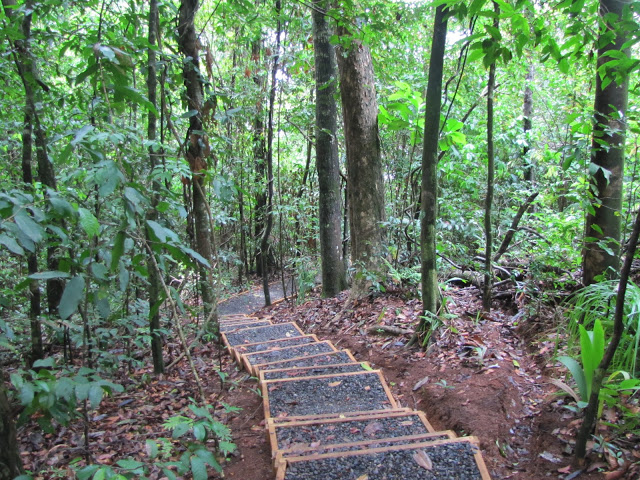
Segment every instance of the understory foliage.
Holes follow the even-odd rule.
[[[170,339],[187,318],[187,334],[201,342],[216,340],[215,322],[203,315],[198,270],[209,271],[218,299],[245,286],[264,255],[269,271],[294,276],[301,296],[312,287],[320,268],[317,210],[318,180],[314,162],[314,62],[311,14],[307,2],[289,2],[277,13],[274,3],[245,0],[200,1],[196,20],[203,99],[201,111],[189,109],[182,74],[192,61],[179,55],[177,26],[181,1],[159,2],[159,31],[154,43],[148,40],[149,1],[3,0],[1,53],[0,218],[0,364],[9,365],[11,401],[20,407],[20,422],[36,417],[43,429],[56,428],[96,408],[102,399],[123,389],[111,377],[149,364],[150,318],[158,312],[162,321],[153,334]],[[582,259],[585,214],[593,209],[592,175],[609,173],[591,162],[595,77],[607,73],[596,65],[598,4],[595,0],[546,3],[527,0],[495,0],[500,22],[496,29],[493,2],[446,0],[450,19],[445,55],[438,161],[437,263],[440,279],[470,282],[468,272],[485,274],[484,200],[487,188],[486,91],[489,65],[496,64],[494,107],[495,184],[492,223],[495,252],[511,229],[513,235],[490,275],[531,298],[545,299],[549,284],[553,290],[575,283]],[[351,37],[331,37],[332,45],[361,42],[370,49],[374,63],[385,202],[384,276],[363,270],[373,294],[395,285],[419,295],[420,183],[429,49],[435,7],[427,2],[370,2],[339,1],[325,13],[333,26],[352,18]],[[231,451],[229,434],[200,400],[167,424],[183,457],[164,473],[191,471],[196,479],[220,467],[217,455]],[[607,67],[631,78],[627,116],[621,247],[625,247],[634,211],[638,208],[640,121],[636,76],[638,25],[626,18],[630,53],[612,54]],[[567,353],[580,359],[579,338],[594,338],[601,325],[606,345],[617,283],[602,281],[578,293],[567,326],[577,347]],[[640,294],[635,286],[628,293],[625,336],[614,361],[617,380],[637,379],[640,331]],[[202,142],[197,174],[203,179],[214,252],[211,260],[198,254],[193,206],[194,172],[184,157],[191,141]],[[273,224],[268,251],[260,251],[265,215],[264,141],[269,117],[273,127]],[[78,466],[81,478],[148,475],[148,465],[124,461],[118,467]],[[147,92],[148,50],[156,52],[157,102]],[[344,131],[338,131],[343,199],[346,186]],[[348,205],[343,205],[343,253],[349,258]],[[531,91],[530,128],[524,129],[523,101],[527,86]],[[154,277],[159,280],[159,300],[150,306],[148,288]],[[204,130],[187,136],[190,118],[200,116]],[[160,442],[148,446],[154,458],[169,458]],[[519,209],[535,191],[539,194],[513,227]],[[271,118],[266,111],[272,78],[276,95]],[[149,115],[158,119],[157,136],[148,137]],[[63,285],[62,295],[51,305],[54,284]],[[46,181],[45,165],[53,167],[55,186]],[[282,27],[281,46],[276,45],[276,25]],[[435,328],[441,324],[437,316],[427,320]]]

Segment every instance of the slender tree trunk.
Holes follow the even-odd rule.
[[[324,297],[333,297],[346,288],[346,281],[341,246],[341,211],[342,205],[337,137],[337,110],[335,97],[337,77],[337,67],[334,47],[330,43],[331,30],[323,12],[329,5],[329,0],[315,1],[312,9],[316,80],[316,164],[319,186],[319,209],[318,214],[321,255],[322,281],[322,293]]]
[[[255,239],[261,239],[265,228],[265,220],[267,204],[267,189],[262,187],[265,186],[267,156],[267,152],[264,128],[264,119],[263,96],[265,86],[265,82],[263,76],[259,74],[258,69],[260,68],[261,48],[262,39],[260,38],[252,43],[252,56],[255,70],[253,80],[258,88],[258,98],[256,104],[256,112],[254,120],[253,143],[253,153],[255,165],[256,183],[257,190],[256,195],[254,230]],[[257,247],[255,256],[256,270],[258,275],[263,276],[262,265],[262,251]]]
[[[601,24],[600,29],[600,47],[598,51],[598,70],[596,74],[595,117],[592,146],[591,163],[597,170],[591,175],[590,184],[594,196],[588,209],[586,220],[586,235],[583,256],[583,283],[587,285],[597,281],[601,275],[610,278],[616,276],[619,264],[622,195],[624,168],[624,147],[626,127],[626,112],[628,100],[628,75],[623,71],[604,65],[617,57],[610,54],[618,51],[628,57],[629,49],[622,49],[630,34],[624,30],[623,13],[630,3],[630,0],[600,0]],[[615,36],[605,43],[611,32],[615,32]]]
[[[486,244],[485,251],[485,270],[482,302],[484,311],[489,312],[491,308],[492,294],[492,259],[493,243],[492,220],[492,207],[494,192],[494,141],[493,137],[494,123],[494,98],[496,67],[495,60],[490,67],[488,83],[487,106],[487,189],[485,203],[485,213],[484,224]],[[499,29],[499,5],[493,1],[494,9],[496,13],[493,24],[494,28]]]
[[[347,191],[348,198],[352,264],[356,270],[351,292],[351,298],[358,298],[368,294],[372,283],[372,275],[378,281],[385,281],[386,268],[382,259],[385,254],[385,232],[382,225],[385,219],[384,188],[381,153],[378,132],[378,112],[373,65],[369,48],[356,39],[352,39],[350,49],[340,47],[337,53],[340,81],[348,176]],[[340,37],[349,37],[350,33],[342,26],[337,30]]]
[[[152,259],[148,259],[148,288],[150,324],[151,348],[155,374],[164,373],[163,346],[163,340],[159,331],[161,326],[159,308],[160,295],[162,288],[158,272]],[[149,18],[148,39],[149,43],[147,68],[147,81],[148,99],[152,105],[157,106],[157,72],[156,65],[157,61],[156,50],[159,23],[158,0],[150,0],[149,9]],[[157,207],[159,200],[161,186],[154,176],[152,183],[151,204],[146,216],[148,220],[157,221],[158,217]],[[157,120],[156,115],[153,111],[149,111],[148,115],[147,138],[151,143],[155,142],[157,135]],[[149,164],[152,175],[154,170],[160,163],[158,159],[157,148],[152,144],[149,148]],[[147,239],[150,240],[149,235],[147,228]]]
[[[604,355],[593,376],[591,393],[588,404],[585,410],[584,418],[576,439],[576,460],[578,464],[584,464],[586,453],[586,444],[597,421],[597,413],[599,405],[599,396],[602,383],[615,354],[625,329],[624,310],[625,295],[633,261],[640,235],[640,209],[637,214],[632,233],[629,242],[629,248],[621,274],[615,306],[613,335],[608,345]]]
[[[273,199],[274,191],[273,184],[274,180],[273,173],[273,156],[274,116],[275,100],[277,88],[277,71],[279,67],[279,53],[280,47],[281,25],[280,19],[281,5],[280,0],[275,0],[275,12],[277,17],[276,42],[276,49],[273,58],[273,63],[271,75],[271,85],[269,97],[267,146],[266,168],[267,172],[267,198],[265,216],[265,225],[262,234],[260,246],[261,256],[263,289],[265,301],[265,305],[269,306],[271,303],[268,280],[268,259],[269,239],[273,225]]]
[[[209,153],[208,140],[203,133],[202,115],[203,97],[203,89],[200,76],[198,41],[194,21],[198,6],[198,0],[181,0],[178,28],[178,40],[180,51],[184,56],[183,76],[187,94],[189,110],[199,112],[189,118],[188,143],[186,156],[191,170],[192,195],[195,229],[196,248],[199,254],[211,264],[212,260],[211,233],[205,193],[205,175],[208,168],[206,158]],[[199,264],[200,287],[206,316],[215,305],[215,299],[211,269]]]
[[[524,180],[533,183],[534,181],[534,166],[531,159],[528,154],[530,150],[530,140],[529,135],[532,128],[533,104],[533,94],[532,85],[534,78],[535,68],[532,62],[528,66],[527,73],[525,79],[525,87],[523,103],[523,131],[525,139],[525,144],[522,151],[522,157],[525,165],[524,172]]]
[[[438,309],[439,291],[437,276],[436,253],[436,224],[438,204],[437,195],[438,186],[437,177],[438,151],[444,58],[447,31],[448,9],[443,5],[439,5],[436,9],[429,69],[429,76],[426,96],[424,142],[422,161],[421,216],[421,270],[423,314],[429,313],[436,314]],[[418,330],[426,327],[427,323],[423,320]]]
[[[4,385],[4,373],[0,366],[0,480],[11,480],[23,473],[23,469],[16,436],[16,430],[13,418],[12,409],[7,397]]]

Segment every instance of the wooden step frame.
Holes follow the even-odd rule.
[[[270,365],[275,365],[286,361],[280,361],[276,362],[255,365],[255,368],[259,371],[270,368]],[[346,354],[349,360],[353,362],[358,362],[353,355],[350,350],[344,349],[333,353],[338,353],[342,352]],[[302,358],[310,360],[324,356],[332,354],[330,353],[322,353],[324,354],[311,355],[307,357],[301,357],[297,359]],[[302,367],[290,367],[290,369],[299,368],[307,368],[307,366]],[[332,364],[318,364],[321,365],[334,365]],[[296,359],[290,359],[291,362],[295,361]]]
[[[251,353],[241,355],[241,361],[245,369],[257,377],[261,371],[256,366],[255,360],[252,363],[252,358],[262,353],[277,351],[287,351],[306,346],[322,344],[328,346],[326,347],[331,349],[320,354],[322,355],[339,351],[332,342],[326,340],[313,343],[280,348],[275,348],[271,350]],[[292,360],[306,358],[314,355],[298,355],[285,360]],[[278,362],[269,362],[273,364]],[[283,361],[282,359],[277,361]]]
[[[291,420],[292,417],[284,417],[280,423],[273,418],[268,419],[266,423],[267,436],[273,453],[280,450],[284,451],[288,449],[281,449],[278,444],[277,433],[277,428],[293,428],[300,427],[302,428],[316,424],[335,424],[353,421],[363,421],[392,418],[399,418],[412,416],[416,416],[424,426],[428,433],[435,433],[436,431],[427,419],[424,412],[406,409],[401,410],[365,415],[355,415],[332,417],[321,416],[312,419],[296,420]]]
[[[273,348],[268,348],[265,350],[260,350],[253,352],[245,352],[242,350],[246,347],[252,347],[258,345],[268,345],[277,348],[277,344],[283,342],[295,339],[308,338],[312,340],[307,343],[316,343],[320,342],[320,341],[315,334],[310,335],[303,335],[294,337],[290,337],[267,341],[265,342],[259,342],[247,344],[243,344],[230,348],[229,350],[232,356],[237,363],[241,364],[242,361],[241,356],[247,353],[256,353],[260,351],[268,351]]]
[[[270,373],[276,373],[280,372],[287,373],[299,372],[303,374],[299,376],[305,376],[304,373],[305,371],[310,370],[321,368],[338,368],[348,366],[353,366],[357,365],[361,367],[363,371],[370,371],[374,370],[368,362],[359,362],[355,361],[357,362],[352,362],[336,364],[320,365],[305,367],[290,368],[266,370],[261,370],[258,377],[260,383],[261,383],[267,380],[276,380],[274,379],[266,379],[267,372]],[[347,373],[345,372],[336,372],[339,373]],[[288,377],[291,378],[298,378],[296,377]]]
[[[232,333],[237,334],[243,332],[249,334],[253,331],[256,331],[260,329],[265,329],[273,327],[279,327],[287,325],[291,326],[291,329],[298,335],[293,335],[282,337],[272,338],[269,340],[275,340],[279,338],[290,338],[293,336],[304,336],[305,334],[295,322],[288,322],[284,323],[280,323],[260,327],[246,328]],[[231,344],[228,337],[231,333],[230,331],[229,334],[225,333],[221,333],[222,338],[224,343],[227,347],[232,348],[242,344],[242,343],[235,344]],[[256,342],[244,342],[247,343],[258,343]]]

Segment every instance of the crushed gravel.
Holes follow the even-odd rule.
[[[224,332],[224,333],[242,329],[246,328],[250,328],[262,326],[266,326],[271,325],[271,322],[263,320],[261,321],[245,322],[222,324],[222,322],[219,326],[220,332]]]
[[[269,401],[269,412],[272,417],[284,416],[299,416],[389,409],[393,407],[379,377],[376,372],[365,372],[361,374],[339,375],[326,378],[322,377],[290,380],[279,380],[267,382],[267,389]]]
[[[290,368],[294,368],[336,364],[343,363],[347,363],[353,361],[346,351],[340,351],[321,355],[307,357],[272,363],[262,366],[260,370],[268,370]]]
[[[299,336],[290,338],[275,340],[271,341],[245,345],[240,345],[234,348],[241,354],[247,354],[257,352],[273,350],[274,349],[315,343],[317,340],[312,336]]]
[[[291,378],[306,376],[335,375],[336,374],[353,372],[366,370],[364,369],[361,363],[347,363],[349,364],[344,364],[298,368],[288,370],[266,371],[264,373],[264,379],[267,380]]]
[[[285,480],[319,480],[336,479],[353,480],[361,478],[372,480],[481,480],[481,474],[475,461],[473,447],[470,443],[453,443],[391,451],[371,453],[360,455],[348,455],[329,458],[323,458],[292,462],[286,466]],[[431,470],[421,466],[415,458],[423,453],[427,455],[431,465]]]
[[[301,345],[288,347],[266,351],[260,351],[246,355],[246,360],[252,365],[265,364],[313,355],[335,351],[335,349],[330,342],[325,341]]]
[[[272,340],[295,337],[302,335],[301,331],[295,327],[293,323],[285,323],[281,324],[271,325],[259,327],[248,328],[225,334],[228,343],[231,347],[244,344],[264,342]]]

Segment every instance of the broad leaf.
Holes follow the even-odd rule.
[[[76,276],[69,281],[66,286],[59,304],[58,310],[61,318],[64,320],[70,317],[77,310],[78,306],[84,295],[85,282],[83,276]]]

